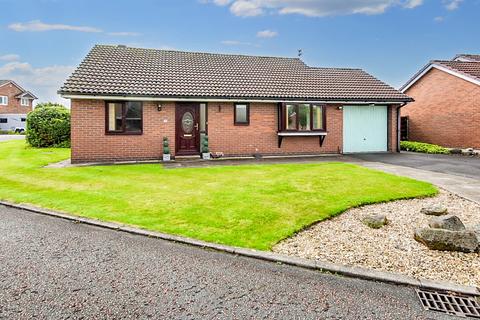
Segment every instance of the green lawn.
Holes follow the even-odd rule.
[[[148,229],[231,245],[261,249],[270,249],[274,244],[313,223],[333,216],[355,206],[398,199],[434,195],[438,191],[430,184],[388,174],[349,164],[339,163],[228,166],[219,167],[180,169],[165,169],[159,164],[145,165],[84,167],[58,169],[42,168],[47,164],[69,158],[69,149],[35,149],[27,147],[23,141],[0,142],[0,199],[18,203],[26,203],[88,217],[134,225]]]

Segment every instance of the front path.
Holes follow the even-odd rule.
[[[0,134],[0,142],[14,140],[24,140],[25,138],[25,136],[23,135],[15,135],[11,134],[9,135]]]
[[[164,241],[112,231],[0,206],[0,318],[30,318],[35,316],[41,318],[145,318],[149,316],[156,318],[229,318],[370,319],[447,319],[444,315],[423,311],[413,289],[409,288],[323,274],[294,267],[280,265],[196,248]]]

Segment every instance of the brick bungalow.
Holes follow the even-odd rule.
[[[285,58],[187,52],[132,48],[124,46],[97,45],[90,52],[74,73],[69,77],[59,92],[64,98],[71,99],[72,129],[72,162],[158,159],[162,157],[162,137],[169,137],[172,156],[199,156],[201,137],[208,134],[210,151],[228,156],[315,154],[351,152],[377,152],[398,151],[398,108],[412,99],[359,69],[309,67],[299,58]]]
[[[436,60],[432,61],[424,67],[407,82],[401,89],[404,93],[414,98],[415,102],[409,104],[400,110],[402,117],[408,117],[408,140],[426,142],[449,147],[467,148],[471,147],[480,149],[480,55],[465,54],[467,55],[457,55],[453,60]]]
[[[38,98],[28,91],[24,89],[12,80],[0,80],[0,130],[10,131],[19,130],[24,130],[25,128],[27,114],[33,109],[33,101]]]

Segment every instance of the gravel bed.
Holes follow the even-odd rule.
[[[316,224],[292,237],[281,242],[273,248],[273,252],[310,259],[335,263],[351,266],[357,266],[404,274],[416,277],[456,283],[466,285],[480,286],[480,253],[467,253],[434,251],[415,241],[413,237],[414,230],[419,227],[427,227],[431,217],[420,213],[422,207],[430,205],[439,204],[448,208],[449,214],[455,214],[462,220],[467,229],[478,227],[480,223],[480,205],[459,197],[441,189],[439,195],[432,198],[405,200],[366,206],[349,210],[337,217]],[[360,219],[364,214],[379,213],[386,214],[389,224],[381,229],[371,229],[362,224]]]

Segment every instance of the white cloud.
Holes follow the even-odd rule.
[[[29,90],[40,99],[35,102],[44,102],[49,101],[58,102],[68,106],[68,100],[62,99],[56,92],[67,78],[73,71],[76,68],[72,66],[66,66],[56,65],[38,68],[36,68],[26,62],[15,61],[0,65],[0,79],[8,79],[14,81],[27,90]]]
[[[202,3],[214,3],[221,6],[230,5],[230,11],[235,15],[245,17],[259,16],[267,13],[288,14],[298,14],[313,17],[318,17],[334,15],[363,14],[371,15],[384,13],[388,8],[396,6],[401,6],[405,8],[412,9],[422,5],[424,0],[235,0],[231,1],[217,0],[203,0]],[[452,1],[461,1],[459,0],[449,0]]]
[[[408,0],[404,3],[404,7],[407,8],[412,9],[419,6],[423,4],[423,0]]]
[[[234,40],[225,40],[220,42],[222,43],[222,44],[230,46],[254,46],[256,45],[250,42],[245,42]]]
[[[237,0],[231,5],[230,10],[232,13],[238,16],[248,17],[251,16],[257,16],[263,14],[263,10],[260,3],[257,1],[241,0]]]
[[[6,55],[1,55],[0,58],[1,61],[15,61],[20,59],[20,56],[16,54],[4,54]]]
[[[434,21],[440,23],[444,21],[444,17],[442,16],[438,16],[434,18]]]
[[[102,32],[102,30],[94,27],[84,26],[77,26],[62,24],[50,24],[44,23],[39,20],[35,20],[25,23],[14,23],[9,25],[8,28],[15,31],[20,32],[30,31],[33,32],[40,32],[58,30],[62,30],[84,32],[93,32],[95,33]]]
[[[142,34],[135,32],[134,32],[108,32],[107,34],[111,36],[138,36]]]
[[[88,26],[77,26],[62,24],[50,24],[42,22],[39,20],[35,20],[25,23],[13,23],[8,26],[9,29],[18,32],[35,32],[58,31],[72,31],[92,33],[104,33],[111,36],[138,36],[142,34],[135,32],[105,32],[99,28]]]
[[[448,1],[443,1],[444,4],[446,9],[450,11],[452,11],[458,9],[459,6],[463,0],[446,0]]]
[[[257,37],[262,38],[272,38],[278,36],[278,32],[270,30],[264,30],[257,32]]]

